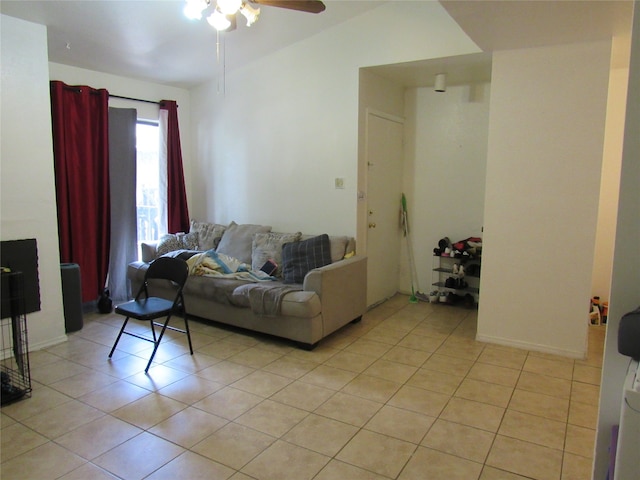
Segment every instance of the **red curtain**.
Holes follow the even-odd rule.
[[[60,257],[62,263],[77,263],[80,267],[83,302],[95,300],[105,284],[109,264],[110,222],[108,121],[108,90],[82,86],[69,86],[59,81],[50,81],[52,120]]]
[[[168,115],[167,126],[167,223],[168,233],[185,232],[189,232],[189,217],[185,187],[179,129],[177,109],[178,109],[177,102],[170,100],[162,100],[160,103],[160,110],[166,110]]]

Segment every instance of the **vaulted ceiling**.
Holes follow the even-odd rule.
[[[225,69],[230,70],[366,12],[386,2],[363,0],[354,1],[324,0],[327,7],[323,13],[316,15],[262,5],[260,20],[251,27],[239,25],[236,31],[221,34],[219,40],[214,30],[204,21],[190,21],[182,15],[183,0],[155,1],[112,1],[106,0],[50,1],[1,0],[0,13],[47,26],[49,59],[53,62],[180,87],[188,88],[213,78],[217,68],[217,45],[225,51]],[[483,51],[490,52],[495,50],[604,39],[616,34],[628,34],[632,8],[632,1],[535,1],[441,0],[441,4]]]

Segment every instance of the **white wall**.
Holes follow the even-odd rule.
[[[189,91],[66,66],[48,62],[46,27],[1,15],[2,76],[1,117],[2,124],[1,159],[1,239],[5,240],[36,238],[38,245],[41,300],[41,311],[28,315],[30,349],[34,350],[66,340],[62,301],[51,127],[49,79],[61,80],[69,84],[85,84],[100,88],[107,88],[112,94],[152,100],[171,99],[178,101],[187,193],[190,201],[190,130]],[[109,105],[138,108],[140,118],[157,119],[157,106],[135,102],[112,99]]]
[[[609,81],[604,150],[601,174],[600,198],[594,257],[594,263],[591,296],[600,296],[601,302],[610,301],[610,288],[617,215],[624,129],[629,69],[628,62],[630,37],[613,37],[611,69]],[[626,58],[626,62],[616,60],[621,57]]]
[[[194,201],[191,192],[192,163],[191,136],[190,91],[183,89],[104,73],[55,63],[49,63],[50,80],[59,80],[70,85],[86,85],[96,88],[106,88],[111,95],[115,95],[151,101],[174,100],[178,103],[178,113],[187,199],[191,211],[191,205]],[[138,119],[158,121],[158,105],[114,98],[109,98],[109,107],[126,108],[136,108],[138,112]]]
[[[224,223],[231,221],[270,224],[277,230],[356,235],[358,132],[358,90],[359,67],[478,52],[477,48],[459,28],[437,2],[399,2],[385,5],[266,57],[243,69],[226,74],[226,95],[217,95],[217,81],[192,90],[193,125],[198,158],[194,167],[193,196],[203,201],[193,209],[194,217]],[[334,189],[334,177],[344,177],[345,190]]]
[[[1,94],[0,105],[2,126],[0,148],[1,169],[0,182],[1,240],[35,238],[37,242],[41,301],[41,310],[27,315],[29,348],[33,350],[66,340],[62,300],[55,189],[51,122],[46,27],[2,15],[0,19],[1,43]]]
[[[587,316],[592,274],[609,71],[610,41],[496,52],[493,56],[485,210],[485,222],[481,296],[477,339],[580,358],[586,354]]]
[[[439,279],[433,277],[432,270],[434,266],[433,249],[441,238],[447,236],[454,242],[473,236],[482,237],[489,115],[489,100],[490,84],[448,86],[446,93],[437,93],[431,88],[409,89],[405,96],[407,130],[413,133],[407,139],[407,143],[413,151],[413,156],[407,159],[405,186],[408,196],[414,254],[421,292],[426,293],[435,288],[430,285]],[[401,277],[401,291],[410,292],[408,266],[404,261]]]
[[[616,233],[612,276],[610,305],[600,392],[600,405],[594,464],[594,478],[605,478],[608,464],[608,449],[611,438],[611,427],[619,423],[622,395],[622,386],[630,358],[618,354],[617,347],[618,328],[621,316],[639,306],[640,302],[639,288],[640,282],[640,256],[638,252],[640,241],[640,137],[638,133],[640,129],[640,3],[635,2],[631,50],[631,56],[626,107],[626,115]]]

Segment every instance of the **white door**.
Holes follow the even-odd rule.
[[[366,138],[367,166],[367,245],[368,267],[367,305],[372,306],[389,298],[397,292],[400,267],[400,243],[402,239],[402,230],[400,221],[402,186],[403,130],[402,120],[387,115],[368,112]]]

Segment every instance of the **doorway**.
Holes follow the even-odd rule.
[[[366,186],[367,190],[366,215],[366,239],[368,262],[368,274],[367,303],[369,307],[378,304],[391,297],[397,292],[400,262],[399,263],[401,235],[400,211],[402,188],[403,142],[404,126],[403,119],[387,114],[367,109],[365,150],[366,154]]]

